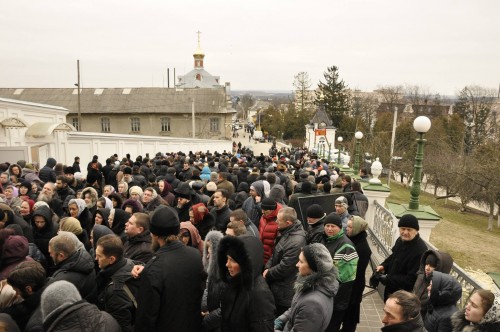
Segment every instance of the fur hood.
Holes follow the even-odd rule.
[[[212,252],[211,256],[207,258],[208,254],[208,250],[206,244],[203,248],[203,255],[202,260],[205,272],[209,275],[208,276],[214,280],[220,280],[220,276],[217,263],[218,259],[218,252],[219,244],[222,238],[223,238],[223,234],[219,231],[214,230],[207,233],[205,239],[205,243],[210,242],[212,246]]]
[[[98,193],[97,192],[94,188],[90,187],[87,187],[82,190],[82,196],[81,194],[82,199],[84,199],[86,194],[89,193],[90,193],[91,201],[88,205],[87,203],[87,208],[91,209],[92,208],[96,205],[98,197]]]
[[[220,241],[217,260],[219,267],[219,272],[221,276],[221,280],[228,283],[238,283],[247,290],[251,290],[254,285],[254,280],[262,273],[264,264],[264,253],[262,244],[258,238],[254,236],[244,236],[238,237],[226,236]],[[240,266],[241,272],[235,278],[231,278],[226,267],[227,255],[231,256]]]
[[[316,290],[324,294],[329,297],[334,297],[338,291],[339,285],[337,278],[337,271],[334,266],[331,270],[324,272],[314,272],[307,276],[300,276],[298,273],[294,288],[297,293],[303,293]]]

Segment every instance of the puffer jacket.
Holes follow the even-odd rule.
[[[452,332],[496,332],[500,331],[500,295],[495,295],[495,299],[493,305],[484,316],[479,323],[472,324],[466,320],[465,315],[465,309],[456,312],[452,315],[451,320],[453,328]]]
[[[291,307],[283,314],[279,318],[285,325],[283,331],[325,331],[330,321],[333,311],[334,297],[338,290],[339,285],[337,280],[336,269],[332,268],[329,272],[314,272],[307,276],[298,276],[295,285],[295,294],[292,301]]]
[[[276,221],[278,212],[281,210],[282,206],[281,204],[277,203],[277,208],[265,217],[263,214],[259,222],[259,229],[260,239],[262,243],[264,250],[264,263],[265,265],[272,255],[275,243],[276,238],[278,233],[278,224]]]
[[[273,295],[268,286],[261,273],[263,266],[263,252],[262,245],[258,239],[252,236],[247,236],[237,237],[226,236],[220,242],[217,255],[219,271],[222,281],[227,284],[221,303],[221,313],[222,317],[221,326],[221,331],[258,332],[271,332],[274,330],[275,308]],[[238,257],[241,272],[234,277],[230,276],[226,267],[227,257],[229,249],[233,255]]]
[[[462,287],[454,277],[437,271],[432,272],[432,286],[428,306],[428,311],[424,319],[425,326],[428,332],[436,332],[451,331],[451,315],[458,310],[456,304],[461,297],[462,293]]]
[[[81,300],[69,306],[59,308],[52,312],[43,323],[44,330],[48,332],[71,332],[75,331],[88,332],[120,332],[121,328],[113,317],[109,314],[107,312],[101,311],[94,305]]]
[[[301,249],[306,245],[305,233],[299,220],[295,220],[294,224],[284,230],[280,231],[277,236],[272,256],[266,265],[267,271],[266,279],[274,296],[276,306],[287,307],[291,305],[294,294],[294,285],[297,270],[296,266]]]
[[[89,253],[84,248],[80,248],[65,260],[55,265],[55,271],[48,281],[49,284],[59,280],[64,280],[70,282],[75,285],[83,299],[95,304],[97,297],[97,289],[95,279],[94,263]]]
[[[429,285],[430,281],[430,275],[428,278],[425,273],[425,264],[426,260],[429,255],[434,255],[437,260],[437,265],[435,271],[443,272],[444,273],[449,274],[453,265],[453,259],[450,254],[436,250],[430,249],[425,252],[422,256],[420,260],[420,265],[419,269],[417,273],[417,277],[413,289],[413,293],[419,297],[421,305],[421,314],[424,319],[427,313],[428,293],[427,289]]]

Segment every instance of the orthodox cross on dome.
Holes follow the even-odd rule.
[[[194,54],[193,53],[194,60],[194,64],[195,68],[203,68],[203,64],[204,56],[205,56],[202,50],[201,51],[200,40],[201,31],[197,31],[198,39],[198,45],[196,50]]]

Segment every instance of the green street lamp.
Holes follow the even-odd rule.
[[[341,157],[340,144],[343,140],[343,139],[340,135],[337,139],[338,143],[339,141],[338,152],[338,159],[337,164],[340,165],[341,163]]]
[[[360,145],[360,141],[363,137],[363,133],[361,131],[357,131],[355,134],[356,142],[355,156],[354,169],[354,174],[356,177],[359,173],[359,155]]]
[[[431,126],[431,122],[429,118],[425,116],[419,116],[414,120],[413,125],[414,129],[419,134],[419,138],[417,138],[417,150],[415,160],[413,179],[413,183],[411,188],[410,195],[411,195],[408,208],[411,210],[419,210],[419,197],[421,189],[421,182],[423,163],[423,155],[424,143],[426,140],[422,137],[429,130]]]

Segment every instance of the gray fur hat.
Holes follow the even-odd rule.
[[[325,272],[330,271],[333,267],[333,260],[329,251],[323,244],[319,243],[314,243],[309,245],[308,245],[303,248],[303,252],[304,256],[307,261],[310,268],[315,272]]]
[[[52,313],[58,309],[62,309],[68,307],[82,299],[77,288],[71,283],[67,281],[61,280],[53,283],[46,287],[41,296],[41,302],[40,302],[42,317],[43,321],[47,320],[48,316]]]

